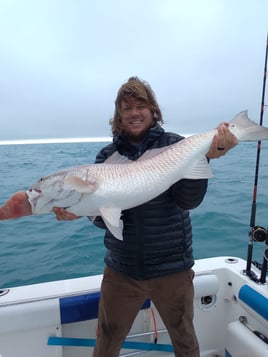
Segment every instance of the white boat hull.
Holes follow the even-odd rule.
[[[97,305],[102,275],[31,285],[3,290],[0,299],[0,357],[87,357],[91,355],[94,347],[68,346],[53,345],[56,336],[61,339],[56,343],[68,343],[68,338],[77,338],[76,342],[81,343],[85,339],[90,342],[95,339],[97,327]],[[264,341],[268,336],[268,285],[255,283],[242,273],[246,266],[246,261],[236,258],[219,257],[215,258],[197,260],[194,268],[196,275],[194,280],[195,292],[195,326],[202,357],[263,357],[268,356],[268,343]],[[155,315],[158,334],[157,346],[171,346],[169,337],[161,320],[156,310],[151,302],[147,302],[147,306],[139,312],[126,341],[138,343],[134,349],[122,348],[120,356],[174,356],[173,352],[163,351],[142,352],[142,346],[152,347],[155,335],[153,315]]]

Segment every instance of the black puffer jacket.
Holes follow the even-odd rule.
[[[193,180],[186,179],[178,182],[165,192],[149,202],[122,212],[122,219],[124,223],[123,241],[117,240],[107,229],[105,235],[105,244],[107,251],[105,263],[114,270],[137,280],[144,280],[162,276],[191,268],[194,262],[192,252],[192,231],[191,222],[188,210],[194,208],[200,204],[206,192],[207,186],[207,179]],[[100,163],[104,161],[116,151],[132,160],[138,159],[147,149],[164,147],[183,139],[180,135],[165,132],[157,123],[150,131],[141,145],[137,147],[129,144],[124,137],[115,137],[112,143],[103,148],[97,156],[96,163]],[[94,222],[97,226],[105,228],[103,221],[98,217]]]

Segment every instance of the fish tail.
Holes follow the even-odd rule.
[[[236,137],[239,141],[251,141],[268,140],[268,128],[263,126],[261,126],[256,123],[248,118],[248,116],[247,111],[242,111],[234,118],[230,121],[229,125],[229,129]]]

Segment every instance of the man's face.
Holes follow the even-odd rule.
[[[138,143],[142,140],[146,133],[152,126],[154,121],[152,112],[148,105],[140,101],[136,100],[130,98],[122,101],[121,105],[121,109],[120,114],[121,112],[122,126],[123,131],[129,138],[131,143]]]

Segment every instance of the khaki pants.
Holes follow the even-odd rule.
[[[181,272],[158,278],[142,281],[134,280],[115,272],[111,269],[107,267],[104,272],[99,306],[98,325],[98,334],[93,357],[118,357],[122,343],[127,335],[138,312],[146,299],[150,298],[155,305],[168,330],[174,349],[176,357],[199,357],[199,348],[193,325],[193,284],[192,280],[194,274],[192,270]]]

